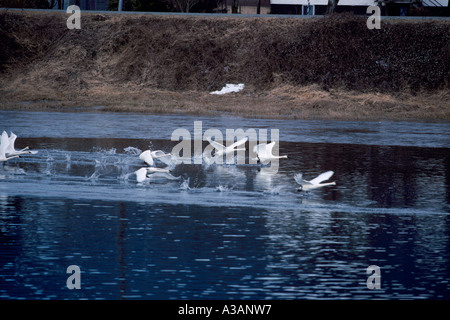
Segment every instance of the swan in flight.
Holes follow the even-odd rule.
[[[248,139],[248,137],[246,137],[234,143],[227,147],[215,141],[208,138],[208,142],[215,148],[215,155],[220,156],[224,154],[228,154],[233,153],[236,151],[243,150],[247,150],[244,148],[236,148],[246,143]]]
[[[321,174],[315,178],[309,181],[303,179],[303,174],[301,173],[296,174],[294,177],[295,181],[301,186],[296,190],[299,191],[307,191],[323,187],[325,186],[336,185],[336,183],[335,182],[323,183],[322,182],[330,179],[331,177],[334,173],[333,171],[328,171]]]
[[[145,182],[146,178],[150,178],[152,176],[157,176],[164,177],[170,180],[176,180],[180,179],[180,177],[176,177],[170,174],[170,170],[161,168],[151,167],[143,167],[136,171],[135,171],[137,182],[140,183]]]
[[[170,158],[171,154],[169,153],[164,153],[163,151],[159,150],[154,151],[146,150],[139,155],[139,159],[143,161],[149,165],[150,166],[154,166],[154,159],[156,159],[160,160],[167,165],[171,164],[170,163]]]
[[[268,144],[264,143],[254,146],[253,150],[257,155],[257,160],[262,163],[268,161],[276,159],[285,158],[287,158],[287,155],[279,156],[277,156],[273,155],[272,150],[275,144],[275,141],[272,142]]]
[[[9,146],[9,139],[7,134],[4,130],[0,139],[0,161],[3,162],[7,161],[14,158],[18,158],[19,157],[18,155],[14,155],[10,156],[9,154],[7,157],[6,152]]]
[[[6,154],[9,156],[19,155],[26,154],[35,154],[39,152],[37,151],[31,151],[28,146],[20,150],[15,150],[14,144],[17,137],[12,131],[9,138],[9,144],[6,150]]]

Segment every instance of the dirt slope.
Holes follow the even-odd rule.
[[[318,19],[238,18],[221,18],[139,15],[102,15],[91,13],[82,13],[81,30],[69,30],[66,26],[67,13],[45,13],[1,12],[0,17],[0,41],[3,47],[0,53],[0,108],[60,109],[76,107],[102,106],[103,110],[124,111],[209,113],[228,112],[249,116],[354,119],[399,119],[450,120],[450,21],[383,21],[381,30],[367,30],[365,18],[348,15],[337,15]],[[221,89],[227,83],[246,83],[245,91],[221,97],[209,95],[210,91]]]

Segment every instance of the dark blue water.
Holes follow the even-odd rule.
[[[0,164],[0,299],[450,299],[450,131],[448,125],[414,123],[250,120],[241,118],[202,118],[198,117],[109,114],[6,112],[0,113],[0,129],[17,133],[16,149],[27,146],[40,152]],[[280,154],[287,154],[289,159],[282,159],[278,173],[270,174],[257,165],[173,165],[173,174],[181,179],[137,184],[133,172],[142,166],[136,155],[149,147],[170,151],[175,142],[169,141],[173,130],[182,127],[193,131],[193,121],[203,120],[203,130],[210,128],[278,128],[280,135]],[[327,170],[334,170],[337,186],[298,194],[293,175],[301,171],[309,178]],[[381,289],[368,290],[366,268],[375,264],[381,269]],[[81,270],[81,289],[68,290],[66,268],[76,264]]]

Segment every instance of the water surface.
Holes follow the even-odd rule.
[[[27,146],[39,151],[37,155],[27,155],[0,165],[0,299],[363,299],[448,299],[450,290],[450,156],[449,152],[450,132],[448,125],[428,123],[259,120],[230,117],[197,117],[170,115],[156,115],[24,112],[0,111],[0,129],[17,133],[16,149]],[[271,174],[263,167],[255,165],[221,165],[191,164],[171,165],[172,173],[181,180],[157,180],[137,185],[133,172],[142,166],[137,154],[149,148],[169,151],[177,143],[169,140],[174,129],[183,127],[193,132],[194,121],[202,121],[203,129],[278,129],[280,138],[279,153],[288,155],[288,159],[281,159],[278,174]],[[300,171],[309,179],[326,170],[333,170],[337,186],[298,194],[293,176]],[[81,270],[81,290],[69,290],[66,285],[68,265],[78,265]],[[369,290],[366,285],[368,265],[378,265],[381,271],[381,289]]]

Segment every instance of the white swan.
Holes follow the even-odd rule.
[[[247,150],[244,148],[236,148],[246,143],[248,139],[248,137],[246,137],[234,143],[227,147],[219,143],[208,138],[208,142],[216,149],[215,154],[215,155],[220,156],[224,154],[228,154],[233,153],[236,151],[243,150]]]
[[[164,177],[170,180],[177,180],[181,178],[179,177],[174,177],[174,176],[170,174],[170,170],[166,169],[159,168],[153,167],[143,167],[136,171],[135,171],[137,182],[141,183],[142,182],[154,175],[156,176]]]
[[[296,190],[299,191],[307,191],[319,188],[326,186],[336,185],[336,183],[334,182],[324,183],[320,183],[322,182],[330,179],[331,177],[334,173],[333,171],[328,171],[321,174],[315,178],[309,181],[303,179],[303,174],[301,173],[296,174],[294,177],[295,181],[301,186]]]
[[[153,166],[154,164],[154,159],[158,159],[160,160],[167,165],[170,164],[170,158],[168,158],[172,155],[169,153],[164,153],[163,151],[159,150],[154,151],[146,150],[139,155],[139,159],[143,161],[149,165],[149,166]]]
[[[37,151],[31,151],[28,146],[20,150],[15,150],[14,144],[17,137],[12,131],[9,138],[9,144],[6,150],[6,154],[9,156],[27,154],[35,154],[39,152]]]
[[[0,139],[0,161],[3,162],[7,161],[14,158],[18,158],[20,156],[16,155],[8,156],[7,157],[6,152],[9,146],[9,139],[7,134],[4,130]]]
[[[279,156],[277,156],[273,155],[272,150],[275,144],[275,141],[272,142],[268,144],[264,143],[254,146],[253,150],[257,155],[257,160],[262,163],[268,161],[276,159],[285,158],[287,158],[287,155]]]

